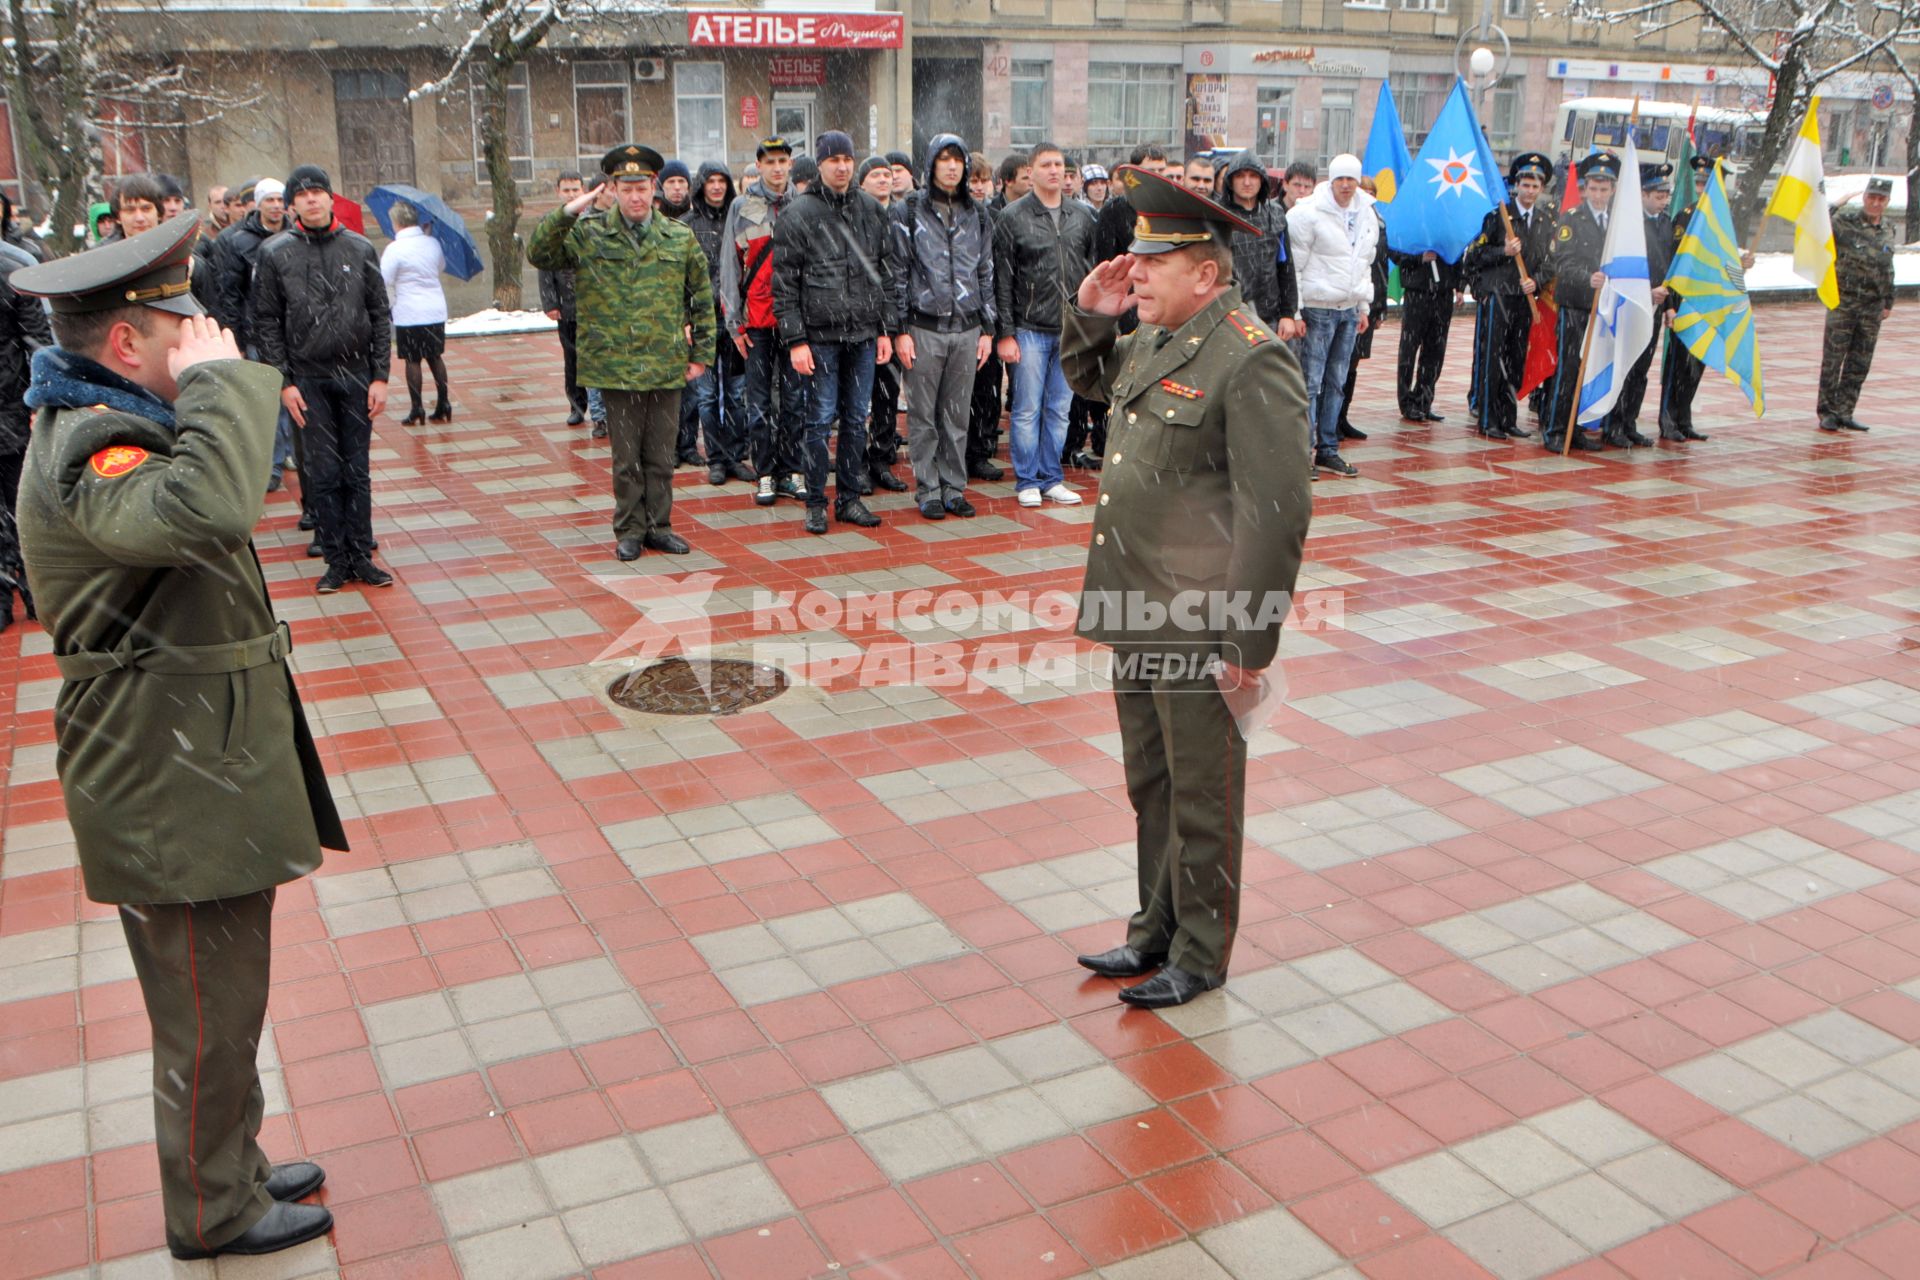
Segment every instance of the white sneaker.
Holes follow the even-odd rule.
[[[1042,506],[1042,494],[1038,488],[1023,488],[1018,490],[1017,499],[1020,506],[1025,507],[1036,508]]]
[[[1062,483],[1058,483],[1044,491],[1044,497],[1049,500],[1061,505],[1078,505],[1082,503],[1082,499],[1079,494]],[[1033,505],[1039,505],[1037,497]]]

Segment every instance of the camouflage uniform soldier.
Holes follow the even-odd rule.
[[[630,143],[610,150],[600,166],[616,190],[616,208],[600,218],[583,217],[595,196],[586,192],[544,216],[533,231],[527,257],[540,271],[574,271],[578,325],[578,371],[582,384],[600,389],[607,409],[613,460],[616,554],[623,562],[639,558],[644,547],[669,554],[687,554],[689,545],[671,530],[672,485],[682,392],[712,364],[716,348],[715,310],[707,259],[690,229],[668,217],[655,217],[652,200],[662,159],[652,148]]]
[[[1836,272],[1840,301],[1827,317],[1817,407],[1819,429],[1828,432],[1869,430],[1852,416],[1864,380],[1870,368],[1881,324],[1890,312],[1894,301],[1893,230],[1884,218],[1891,191],[1891,179],[1879,176],[1869,180],[1860,209],[1837,209],[1831,218],[1837,257]]]

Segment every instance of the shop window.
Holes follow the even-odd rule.
[[[1283,167],[1292,160],[1292,89],[1287,87],[1263,86],[1257,90],[1256,105],[1255,154],[1267,167]]]
[[[1148,143],[1170,144],[1181,135],[1179,111],[1183,100],[1178,83],[1179,67],[1169,64],[1092,62],[1088,69],[1088,142],[1095,147],[1126,149]]]
[[[726,123],[724,67],[720,62],[680,62],[674,68],[677,155],[693,172],[704,162],[726,163],[725,127]]]
[[[1355,131],[1354,108],[1355,92],[1351,89],[1331,89],[1322,91],[1321,102],[1320,166],[1323,171],[1333,157],[1345,153],[1354,153],[1354,139]]]

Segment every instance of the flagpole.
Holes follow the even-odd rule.
[[[1515,255],[1518,273],[1524,285],[1534,283],[1527,268],[1523,250]],[[1507,205],[1504,201],[1499,207],[1504,230],[1508,239],[1514,239],[1515,235]],[[1537,285],[1535,292],[1526,294],[1532,319],[1537,322],[1538,314],[1536,297]]]

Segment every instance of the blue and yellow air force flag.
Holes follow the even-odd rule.
[[[1477,120],[1464,82],[1456,78],[1456,85],[1392,201],[1381,206],[1391,248],[1404,253],[1434,252],[1442,262],[1456,262],[1469,244],[1477,237],[1486,214],[1509,198],[1503,176]]]
[[[1413,162],[1406,143],[1404,131],[1388,81],[1382,80],[1363,162],[1363,172],[1375,181],[1375,197],[1384,205],[1392,202],[1405,182]]]
[[[1607,224],[1607,231],[1599,271],[1607,278],[1598,294],[1587,340],[1589,345],[1580,390],[1577,422],[1584,425],[1598,422],[1615,404],[1632,365],[1646,349],[1655,331],[1636,147],[1629,136]]]
[[[1666,285],[1682,299],[1673,321],[1673,333],[1704,366],[1722,373],[1748,397],[1757,418],[1763,413],[1762,379],[1753,318],[1744,280],[1740,246],[1735,236],[1720,165],[1717,161],[1709,184],[1687,228],[1668,274]]]

